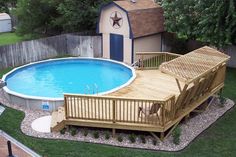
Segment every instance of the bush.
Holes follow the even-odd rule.
[[[100,138],[99,137],[99,133],[100,132],[97,131],[93,132],[93,137],[96,139]]]
[[[83,135],[86,137],[88,134],[88,130],[86,129],[83,130]]]
[[[105,138],[106,140],[110,139],[110,133],[109,132],[105,132]]]
[[[78,133],[78,131],[76,127],[71,127],[70,132],[71,135],[74,136]]]
[[[144,135],[141,135],[140,138],[142,143],[145,144],[146,143],[146,139]]]
[[[129,134],[129,139],[131,143],[135,143],[136,141],[136,135],[135,134],[131,134],[130,136]]]
[[[173,138],[173,143],[177,145],[179,145],[180,141],[181,129],[180,127],[176,127],[176,128],[173,132],[172,134]]]
[[[220,102],[219,106],[222,107],[226,106],[225,105],[226,99],[224,97],[220,96],[219,98]]]
[[[117,138],[118,141],[121,142],[123,141],[123,138],[120,134]]]
[[[153,145],[157,145],[157,140],[155,139],[153,139],[152,142]]]
[[[64,128],[60,130],[61,135],[62,134],[65,134],[66,130],[66,128]]]

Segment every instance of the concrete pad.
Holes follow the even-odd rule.
[[[50,133],[51,117],[52,116],[43,116],[45,117],[41,117],[33,121],[31,125],[32,129],[38,132],[46,133]]]

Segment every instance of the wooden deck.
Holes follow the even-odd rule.
[[[180,92],[177,84],[175,78],[167,74],[162,73],[160,70],[156,69],[154,70],[136,70],[136,79],[128,86],[121,89],[110,94],[107,95],[110,96],[116,96],[120,97],[137,98],[149,100],[150,99],[164,100],[173,95],[175,95],[177,99],[178,95],[179,96]],[[182,86],[183,88],[184,84],[185,83],[180,81],[181,88]]]
[[[223,88],[224,84],[226,67],[226,63],[229,59],[229,57],[209,47],[203,47],[180,57],[176,54],[159,52],[153,53],[138,53],[138,60],[135,80],[129,85],[115,92],[102,96],[74,94],[68,94],[64,95],[64,106],[52,114],[52,120],[51,131],[58,131],[67,125],[73,125],[93,127],[98,127],[116,129],[123,129],[156,132],[160,132],[161,138],[167,137],[183,118],[186,117],[210,97]]]

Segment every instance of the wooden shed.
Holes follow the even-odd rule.
[[[4,13],[0,13],[0,33],[7,32],[8,32],[12,31],[12,27],[11,18],[8,14]]]
[[[164,24],[163,9],[156,3],[152,0],[122,0],[118,1],[115,1],[101,7],[99,22],[97,28],[98,33],[102,34],[102,45],[103,57],[124,62],[130,64],[132,64],[135,60],[136,52],[158,52],[162,51],[162,33],[164,30]]]

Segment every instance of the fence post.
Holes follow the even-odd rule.
[[[7,141],[8,149],[8,157],[14,157],[14,155],[12,153],[11,141]]]

